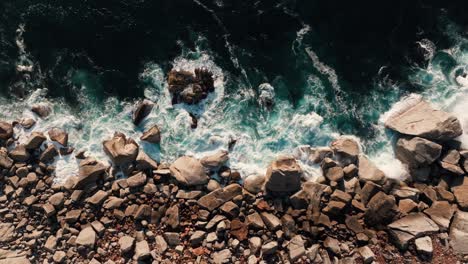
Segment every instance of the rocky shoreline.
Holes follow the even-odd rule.
[[[340,137],[328,147],[301,146],[299,155],[306,155],[309,162],[321,166],[323,174],[316,182],[307,181],[295,155],[280,157],[271,163],[265,175],[250,175],[243,179],[240,174],[227,166],[230,152],[224,151],[199,159],[184,155],[170,164],[159,164],[145,153],[134,140],[119,132],[103,142],[103,150],[109,158],[110,164],[87,156],[69,145],[67,132],[55,127],[46,132],[31,132],[27,141],[20,144],[14,134],[14,125],[34,129],[34,119],[11,122],[0,121],[0,218],[0,263],[250,263],[411,263],[418,262],[452,263],[468,261],[468,153],[455,138],[463,133],[460,122],[448,113],[434,109],[427,103],[422,101],[389,117],[386,126],[400,134],[395,146],[395,156],[408,167],[410,177],[404,181],[389,178],[360,151],[359,144],[350,138]],[[177,94],[174,99],[195,103],[211,88],[210,74],[201,71],[189,78],[178,72],[172,80]],[[64,184],[54,183],[54,168],[51,164],[57,155],[75,155],[80,161],[78,175],[71,175]],[[133,118],[136,125],[151,111],[151,102],[144,101],[137,106]],[[163,136],[156,125],[143,134],[142,140],[157,144]],[[50,111],[45,105],[36,105],[31,110],[41,118],[46,118]],[[192,83],[188,90],[183,90],[179,85],[186,78]],[[200,89],[203,94],[198,96],[192,93]]]

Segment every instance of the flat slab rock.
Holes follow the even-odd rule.
[[[463,131],[459,120],[454,116],[446,112],[432,108],[430,104],[422,100],[420,100],[411,106],[389,117],[385,124],[386,127],[403,134],[422,137],[424,138],[436,140],[449,140],[461,135]]]
[[[211,211],[215,209],[234,198],[235,196],[242,195],[242,187],[238,184],[232,184],[220,189],[216,190],[202,197],[198,200],[198,204],[203,207]]]
[[[422,213],[412,214],[398,220],[392,223],[388,226],[390,233],[393,237],[398,246],[403,249],[407,247],[410,240],[434,233],[438,232],[439,228],[437,224],[429,218]]]
[[[450,237],[450,244],[454,251],[459,254],[468,254],[468,212],[457,211],[451,225],[449,237]]]

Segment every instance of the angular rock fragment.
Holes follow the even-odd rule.
[[[143,135],[139,138],[143,141],[146,141],[155,144],[159,144],[161,140],[161,133],[159,128],[156,124],[149,129],[143,133]]]
[[[242,195],[242,188],[240,185],[236,184],[232,184],[220,189],[216,190],[202,197],[198,200],[198,204],[203,207],[210,211],[211,211],[217,208],[228,201],[239,195]]]
[[[104,151],[109,157],[115,166],[119,166],[133,162],[136,160],[139,150],[139,146],[133,139],[127,138],[124,134],[116,132],[112,139],[107,140],[103,141],[103,145]]]
[[[208,168],[216,168],[221,166],[225,164],[229,159],[229,155],[228,151],[222,150],[211,155],[203,157],[200,161],[202,165]]]
[[[137,104],[132,114],[132,119],[133,123],[137,126],[150,114],[153,108],[154,104],[150,101],[145,99]]]
[[[360,155],[358,159],[358,164],[359,170],[358,175],[360,180],[363,181],[371,181],[377,184],[382,184],[385,182],[386,178],[384,172],[379,169],[369,160],[364,156]]]
[[[301,182],[302,170],[299,166],[294,158],[288,157],[282,157],[271,163],[272,164],[267,168],[265,187],[268,191],[283,193],[294,192],[300,190]]]
[[[62,146],[66,147],[68,144],[68,134],[63,130],[59,128],[53,128],[48,131],[49,138],[53,141],[60,143]]]
[[[439,227],[432,220],[421,213],[416,214],[412,214],[398,220],[388,225],[389,231],[392,236],[397,244],[398,247],[402,249],[406,249],[410,240],[435,233],[439,231]]]
[[[180,183],[188,186],[201,185],[206,184],[209,179],[202,164],[196,159],[192,157],[187,156],[183,156],[175,161],[170,167],[171,175]]]
[[[457,211],[451,225],[449,237],[450,237],[450,244],[454,251],[458,254],[468,254],[468,212]]]

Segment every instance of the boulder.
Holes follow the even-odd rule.
[[[360,148],[358,142],[348,137],[340,137],[331,143],[331,148],[333,151],[335,155],[342,165],[346,166],[347,165],[356,162],[359,154],[360,152]]]
[[[128,178],[127,181],[128,187],[133,188],[141,187],[142,186],[146,184],[147,178],[146,174],[142,172],[140,172]]]
[[[46,138],[43,133],[39,132],[32,132],[28,139],[24,145],[26,149],[31,150],[33,150],[39,148],[41,145],[46,139]]]
[[[223,165],[228,161],[229,157],[228,155],[229,155],[228,151],[222,150],[220,150],[214,154],[207,156],[203,157],[200,161],[202,165],[208,168],[217,168]]]
[[[60,143],[61,145],[66,147],[68,144],[68,133],[67,133],[63,130],[59,128],[53,128],[48,131],[49,138],[53,141]]]
[[[337,166],[338,167],[333,167],[328,169],[325,173],[325,176],[328,180],[337,182],[343,179],[344,175],[343,169],[342,168]]]
[[[14,160],[19,162],[23,162],[27,161],[30,157],[30,155],[24,145],[17,145],[9,154],[10,157]]]
[[[76,239],[75,243],[78,245],[93,249],[96,242],[97,236],[95,232],[91,226],[89,226],[81,230],[81,231]]]
[[[438,144],[428,140],[420,137],[408,138],[403,137],[398,140],[396,145],[395,152],[397,158],[401,161],[406,164],[411,168],[418,168],[432,164],[435,161],[439,158],[441,154],[442,146]]]
[[[104,174],[108,167],[103,163],[90,158],[89,158],[85,160],[84,160],[80,163],[78,176],[75,181],[74,186],[75,189],[81,189],[90,184],[95,184],[99,177]]]
[[[468,212],[457,211],[451,225],[449,237],[450,237],[450,244],[454,251],[458,254],[468,254]]]
[[[161,133],[159,128],[156,124],[149,129],[143,133],[143,135],[139,138],[143,141],[145,141],[156,144],[159,144],[161,140]]]
[[[136,169],[141,171],[146,170],[157,170],[158,166],[157,162],[147,155],[143,149],[140,149],[137,156],[136,161]]]
[[[467,211],[468,211],[468,185],[463,185],[453,188],[453,193],[460,208],[461,209]]]
[[[368,158],[362,155],[360,155],[358,159],[359,169],[358,176],[361,181],[369,181],[373,182],[377,184],[382,184],[385,182],[386,178],[384,172],[377,168],[377,166],[371,162]]]
[[[186,71],[172,70],[169,72],[167,81],[169,85],[169,90],[173,97],[173,103],[179,103],[196,104],[207,97],[209,92],[214,91],[214,79],[212,73],[205,69],[201,69],[197,68],[194,75],[190,72]]]
[[[139,151],[139,147],[137,143],[133,139],[127,138],[124,134],[116,132],[112,139],[106,140],[103,143],[104,151],[110,158],[114,165],[118,166],[134,162],[136,159]]]
[[[420,102],[388,118],[385,124],[385,126],[402,134],[426,138],[432,140],[439,140],[443,141],[452,139],[458,137],[463,133],[461,125],[458,119],[454,116],[446,112],[432,108],[430,104],[422,100]]]
[[[392,195],[387,195],[383,192],[379,192],[373,196],[370,200],[367,205],[368,208],[365,213],[365,219],[367,224],[371,226],[384,225],[389,223],[393,221],[394,217],[398,214],[398,208],[397,208],[395,199]]]
[[[242,195],[242,187],[238,184],[232,184],[220,189],[216,190],[202,197],[198,200],[198,204],[203,207],[210,211],[212,211],[225,203],[230,200],[239,195]]]
[[[443,231],[447,230],[449,228],[450,222],[455,211],[451,204],[446,201],[435,201],[431,206],[430,208],[425,210],[424,213],[428,215],[435,223],[439,225],[440,229]]]
[[[13,135],[13,128],[12,124],[4,121],[0,121],[0,139],[5,140],[6,140],[12,137]]]
[[[134,124],[134,125],[138,126],[151,112],[153,108],[154,104],[150,101],[145,99],[137,104],[132,114],[132,120]]]
[[[243,187],[248,191],[253,194],[256,194],[262,191],[265,181],[265,177],[262,175],[250,175],[245,178],[243,182]]]
[[[39,117],[44,118],[48,116],[52,113],[52,108],[47,104],[46,104],[40,103],[42,104],[37,104],[32,106],[31,111],[39,116]]]
[[[302,170],[294,158],[290,157],[281,157],[275,161],[268,167],[266,175],[265,187],[267,191],[278,193],[288,193],[295,192],[299,190],[301,186],[301,182]]]
[[[422,213],[415,214],[411,214],[396,221],[388,225],[389,231],[392,236],[400,249],[406,249],[410,240],[435,233],[439,232],[439,227],[429,218]]]
[[[175,161],[170,167],[171,175],[180,183],[189,186],[200,185],[208,183],[209,178],[206,174],[205,169],[200,162],[196,159],[192,157],[187,156],[183,156]]]
[[[6,169],[10,169],[13,165],[13,160],[9,157],[7,152],[6,149],[0,149],[0,167]]]

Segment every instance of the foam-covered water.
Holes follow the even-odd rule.
[[[200,48],[185,51],[172,62],[173,68],[188,70],[203,66],[214,73],[216,90],[198,105],[172,104],[162,67],[154,62],[147,63],[140,75],[141,82],[145,87],[145,97],[155,103],[152,113],[137,127],[132,124],[131,115],[135,102],[109,97],[101,101],[96,98],[96,87],[86,80],[90,78],[88,72],[76,71],[73,78],[77,85],[79,106],[71,106],[58,99],[46,98],[46,88],[35,90],[24,100],[0,98],[0,119],[11,121],[27,117],[35,119],[37,123],[32,129],[26,130],[16,126],[15,133],[21,143],[26,139],[30,131],[46,131],[53,127],[60,127],[69,132],[69,143],[78,150],[86,150],[87,154],[102,160],[108,160],[102,149],[102,141],[112,136],[116,130],[136,140],[145,151],[156,160],[170,162],[182,155],[204,156],[228,147],[231,142],[236,142],[230,153],[230,166],[244,176],[257,173],[264,173],[267,165],[279,155],[285,154],[298,156],[307,178],[312,180],[320,176],[320,168],[307,160],[308,155],[302,153],[310,146],[326,146],[339,135],[337,127],[356,118],[365,123],[369,123],[373,133],[372,137],[360,139],[354,136],[370,159],[391,178],[404,179],[408,174],[404,166],[393,155],[393,134],[384,128],[384,122],[390,116],[400,112],[423,99],[428,100],[440,108],[454,113],[462,122],[465,134],[460,137],[466,148],[468,141],[468,79],[466,75],[468,68],[468,51],[464,48],[466,40],[453,33],[459,44],[448,50],[439,50],[430,40],[423,40],[418,44],[427,51],[428,67],[414,70],[409,80],[425,89],[419,94],[406,94],[395,84],[377,83],[365,99],[356,103],[350,99],[351,95],[342,91],[339,78],[333,68],[323,62],[313,48],[303,44],[303,38],[310,32],[310,27],[306,26],[297,33],[297,38],[292,45],[294,54],[310,61],[313,70],[305,73],[306,87],[300,87],[304,92],[300,99],[292,100],[283,94],[286,88],[280,76],[252,88],[249,80],[240,80],[217,65],[211,51]],[[61,181],[77,172],[79,162],[72,155],[55,158],[57,181]],[[138,140],[143,132],[156,123],[160,127],[162,134],[161,145],[156,145]],[[22,49],[18,71],[33,70],[31,61],[27,54],[20,30],[18,36],[18,46]],[[40,119],[29,110],[30,106],[38,103],[47,103],[53,107],[53,113],[45,119]],[[195,130],[191,128],[191,113],[198,117],[198,126]]]

